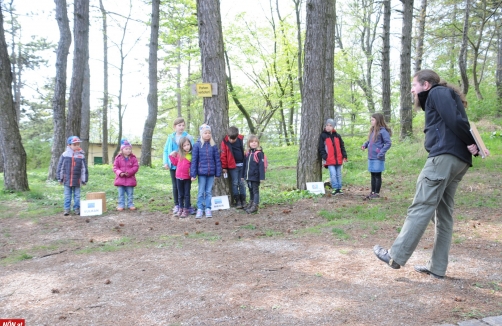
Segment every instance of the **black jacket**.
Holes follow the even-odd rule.
[[[425,112],[425,141],[424,145],[429,154],[429,158],[445,154],[450,154],[457,157],[472,166],[472,156],[466,146],[476,144],[470,132],[470,127],[463,103],[460,98],[452,88],[436,85],[429,90],[418,94],[421,105]]]
[[[265,168],[264,153],[260,150],[255,149],[251,149],[251,150],[247,152],[244,161],[243,171],[244,175],[244,179],[248,181],[256,181],[265,180]]]

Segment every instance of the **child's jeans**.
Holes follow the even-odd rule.
[[[180,205],[179,204],[179,197],[176,178],[176,170],[170,169],[170,173],[172,184],[173,197],[175,205],[176,206]]]
[[[133,201],[134,193],[134,187],[130,186],[117,186],[118,190],[118,208],[125,208],[125,196],[127,193],[127,200],[128,204],[127,207],[129,208],[134,207]]]
[[[186,209],[190,208],[190,197],[191,183],[191,179],[176,179],[177,186],[178,192],[178,196],[179,208],[186,208]]]
[[[260,181],[247,181],[248,186],[250,194],[250,201],[252,201],[257,205],[258,205],[260,200],[259,197],[259,191]]]
[[[333,189],[341,189],[342,187],[342,165],[329,165],[328,168],[329,171],[331,184]]]
[[[244,180],[242,180],[240,176],[243,168],[243,166],[237,166],[236,168],[232,169],[228,169],[228,171],[230,175],[232,187],[232,195],[236,196],[239,195],[246,195],[246,186]]]
[[[212,188],[214,181],[215,176],[203,176],[199,175],[198,178],[198,195],[197,208],[203,210],[204,208],[207,209],[211,209],[212,189]]]
[[[74,186],[66,186],[65,184],[64,189],[64,210],[65,210],[69,211],[71,207],[72,194],[73,196],[73,201],[74,205],[73,206],[74,210],[79,209],[80,207],[80,187]]]

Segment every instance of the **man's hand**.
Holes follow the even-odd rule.
[[[195,181],[196,179],[196,177],[192,177],[191,180],[191,181]]]
[[[468,145],[467,147],[469,151],[472,155],[474,155],[478,154],[479,151],[477,145],[475,144],[470,144],[472,145]]]

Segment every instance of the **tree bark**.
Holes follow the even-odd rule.
[[[81,129],[80,131],[81,147],[85,154],[86,163],[88,160],[88,153],[90,137],[90,80],[89,57],[89,53],[87,53],[87,57],[85,65],[84,76],[83,90],[82,95]]]
[[[497,31],[497,56],[496,79],[496,85],[498,102],[498,106],[496,112],[497,117],[501,117],[502,115],[502,24],[499,24]]]
[[[157,63],[158,51],[159,25],[159,14],[160,0],[153,0],[152,3],[151,30],[149,50],[149,92],[147,97],[148,107],[148,115],[144,127],[142,139],[142,155],[140,159],[140,165],[152,167],[152,161],[151,157],[153,133],[157,122],[158,106],[157,88],[158,86],[157,82],[158,76],[157,77],[158,67]]]
[[[306,28],[305,49],[304,80],[302,101],[300,135],[299,150],[297,165],[297,188],[302,190],[306,189],[306,182],[311,182],[320,181],[322,176],[321,169],[321,161],[318,151],[319,130],[322,130],[323,121],[324,93],[325,72],[326,66],[322,64],[325,60],[326,53],[327,33],[327,14],[330,0],[308,0],[306,7]]]
[[[422,69],[422,63],[424,51],[424,44],[425,28],[426,16],[427,4],[427,0],[421,0],[421,5],[419,14],[417,18],[418,27],[417,29],[416,46],[415,53],[416,51],[415,60],[415,73]]]
[[[5,33],[3,25],[3,13],[0,5],[0,117],[0,146],[4,164],[4,190],[9,191],[25,191],[29,190],[26,167],[27,157],[21,139],[12,94],[12,78],[10,62],[5,37]]]
[[[303,77],[302,66],[303,58],[302,49],[303,45],[302,43],[301,16],[301,8],[302,0],[293,0],[295,6],[295,10],[297,30],[297,40],[298,52],[297,56],[298,74],[298,80],[300,91],[300,99],[302,102],[303,92]]]
[[[54,128],[53,137],[53,142],[51,152],[51,159],[48,174],[48,179],[51,180],[57,179],[56,173],[58,161],[60,156],[64,151],[66,146],[65,127],[66,88],[67,68],[67,59],[71,42],[71,34],[67,12],[66,0],[55,0],[56,8],[56,19],[58,24],[60,35],[57,51],[55,87],[52,101],[53,113],[53,124]]]
[[[412,113],[411,88],[411,54],[412,34],[413,12],[413,0],[403,0],[403,12],[402,27],[400,63],[400,109],[401,129],[400,138],[403,139],[412,135]]]
[[[334,118],[335,113],[334,110],[334,61],[335,39],[335,33],[336,21],[335,10],[336,0],[328,0],[328,10],[326,14],[326,33],[325,62],[324,60],[325,68],[324,96],[323,111],[323,117],[322,121],[325,121],[329,118]]]
[[[14,103],[16,114],[16,120],[18,125],[19,125],[21,113],[20,106],[21,108],[21,91],[20,93],[21,85],[21,72],[22,66],[20,58],[21,53],[20,46],[21,46],[19,41],[18,49],[19,55],[16,54],[16,33],[19,28],[17,21],[14,16],[14,12],[15,10],[13,6],[14,0],[11,0],[9,4],[9,9],[11,21],[11,61],[12,73],[13,77],[12,79],[13,83],[14,95]]]
[[[382,46],[382,61],[381,65],[382,85],[382,109],[385,120],[387,123],[391,121],[392,114],[391,109],[391,92],[390,69],[390,30],[391,8],[391,0],[383,0],[383,17]]]
[[[81,130],[82,97],[85,69],[85,62],[87,57],[88,49],[89,21],[89,0],[75,0],[74,5],[74,48],[72,72],[72,76],[70,88],[70,92],[66,130],[66,136],[77,135],[78,137]]]
[[[197,0],[197,12],[199,35],[199,45],[201,53],[202,79],[204,83],[215,83],[217,88],[217,94],[203,99],[204,112],[205,122],[211,126],[213,139],[219,145],[226,134],[229,124],[228,110],[229,104],[226,84],[227,78],[225,71],[225,67],[224,48],[219,0]],[[229,194],[229,186],[223,177],[215,180],[212,194],[219,195]]]
[[[102,164],[109,164],[108,155],[108,106],[109,100],[108,77],[108,45],[107,22],[107,14],[103,5],[102,0],[100,0],[100,10],[102,15],[103,35],[103,89],[102,121]]]
[[[460,50],[458,62],[461,78],[462,79],[461,88],[463,94],[467,94],[469,89],[469,82],[467,72],[467,54],[468,38],[469,26],[470,4],[470,0],[466,0],[465,4],[466,6],[464,17],[462,44]]]

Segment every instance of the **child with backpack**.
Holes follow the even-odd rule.
[[[259,191],[260,181],[265,180],[266,164],[267,166],[266,157],[261,148],[258,137],[255,135],[250,135],[247,141],[248,150],[245,156],[243,169],[244,173],[243,179],[247,181],[250,195],[250,202],[244,209],[249,214],[257,212],[259,204]]]

